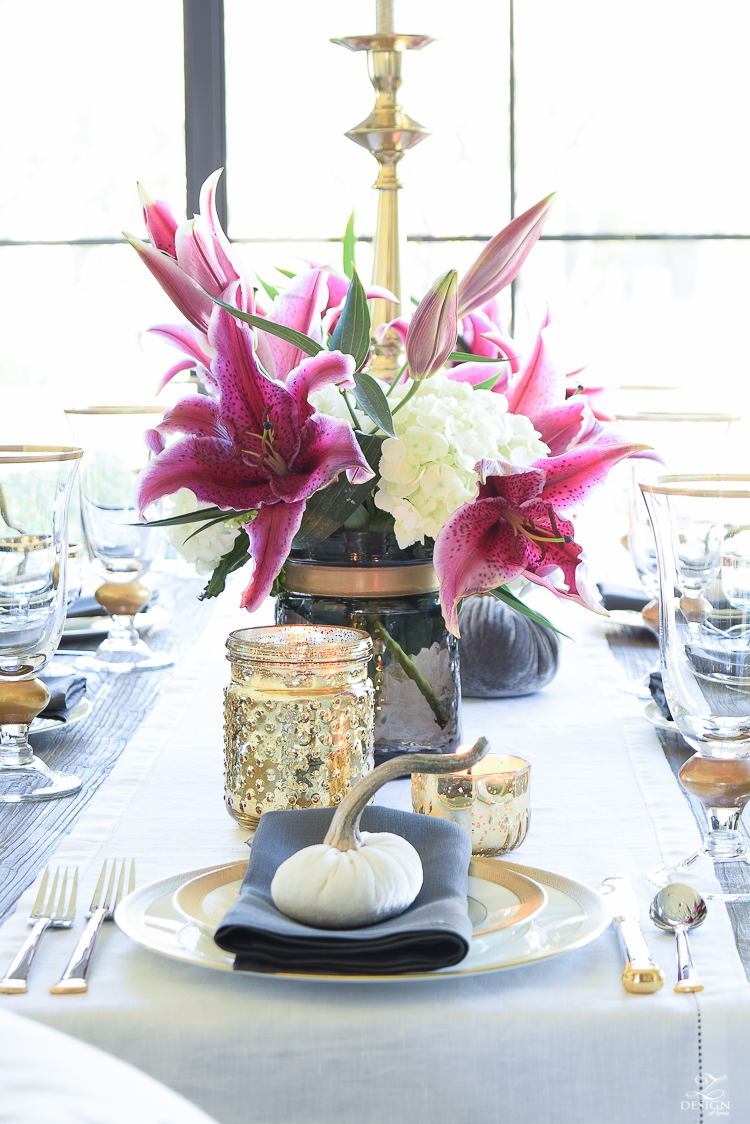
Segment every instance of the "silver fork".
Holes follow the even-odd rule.
[[[44,873],[37,897],[27,923],[34,928],[7,970],[5,977],[0,982],[0,993],[6,994],[21,993],[28,991],[27,982],[31,964],[42,936],[49,928],[70,929],[73,925],[75,914],[78,876],[78,868],[74,868],[72,885],[66,909],[65,907],[69,870],[65,869],[56,908],[54,906],[60,869],[56,870],[48,897],[46,894],[50,871],[48,866]]]
[[[105,860],[86,916],[89,921],[59,981],[49,989],[51,994],[64,994],[85,992],[87,988],[87,972],[101,926],[105,920],[113,920],[114,910],[122,898],[127,860],[122,861],[115,891],[117,860],[113,860],[106,891],[103,893],[107,872],[107,860]],[[135,865],[133,859],[130,863],[127,894],[135,889]]]

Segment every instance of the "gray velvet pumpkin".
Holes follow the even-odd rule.
[[[560,639],[556,633],[520,614],[493,596],[468,597],[460,613],[460,670],[463,697],[490,698],[524,696],[545,687],[554,677],[558,666]]]

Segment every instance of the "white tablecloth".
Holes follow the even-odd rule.
[[[750,992],[724,908],[713,903],[706,924],[693,935],[694,955],[707,989],[696,996],[674,995],[674,940],[643,922],[652,949],[667,974],[667,985],[653,996],[633,996],[622,990],[617,939],[611,930],[585,948],[541,963],[490,975],[393,983],[310,983],[213,972],[166,959],[133,944],[111,925],[103,931],[85,996],[49,996],[48,987],[58,976],[81,930],[47,934],[34,964],[29,995],[1,998],[1,1009],[16,1011],[85,1040],[151,1074],[226,1124],[334,1124],[355,1119],[362,1124],[474,1124],[478,1121],[571,1124],[668,1124],[698,1119],[697,1076],[700,1069],[737,1121],[750,1117]],[[694,849],[699,837],[691,812],[637,703],[613,688],[620,674],[596,618],[574,611],[564,621],[579,642],[565,642],[560,672],[550,688],[528,699],[466,702],[464,715],[465,741],[486,733],[496,750],[516,753],[532,761],[532,826],[515,859],[597,884],[610,872],[631,874],[646,918],[650,894],[642,873],[663,858],[675,858]],[[231,592],[223,598],[197,646],[185,656],[156,706],[58,853],[58,860],[83,867],[82,904],[90,895],[104,857],[136,856],[139,884],[177,872],[246,856],[245,835],[227,816],[222,803],[222,688],[229,676],[223,646],[228,630],[249,623]],[[25,921],[36,890],[30,890],[0,933],[0,962],[9,961],[26,934]],[[383,802],[408,808],[408,781],[383,789]]]

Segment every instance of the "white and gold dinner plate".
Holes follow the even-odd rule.
[[[375,982],[492,972],[532,963],[584,946],[602,933],[612,920],[600,894],[584,884],[550,872],[497,860],[474,860],[469,882],[470,914],[475,926],[469,953],[459,965],[437,971],[386,976],[350,976],[295,973],[249,973],[310,980]],[[232,970],[234,957],[217,947],[210,934],[222,914],[236,898],[246,863],[237,863],[188,872],[163,879],[135,891],[119,904],[114,918],[122,931],[137,943],[167,957],[218,970]],[[537,896],[528,885],[535,883],[543,893]]]
[[[84,696],[72,710],[66,719],[59,717],[42,715],[33,719],[29,727],[28,735],[33,735],[61,729],[81,721],[91,713],[92,707],[91,701]]]
[[[90,616],[84,616],[66,617],[62,637],[64,639],[88,639],[106,636],[111,626],[110,616],[98,614]],[[137,614],[134,619],[134,624],[139,633],[151,632],[159,629],[168,620],[168,614],[163,606],[156,604],[150,608]],[[60,655],[65,656],[65,650],[60,648]]]

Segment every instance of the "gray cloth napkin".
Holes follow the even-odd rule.
[[[407,839],[421,855],[425,880],[417,899],[404,914],[372,926],[338,931],[313,928],[287,918],[274,907],[269,887],[278,865],[297,850],[323,841],[335,810],[331,809],[268,812],[262,816],[253,841],[249,863],[238,901],[227,911],[214,937],[218,946],[236,954],[235,971],[386,975],[427,971],[460,963],[468,951],[473,928],[467,912],[468,867],[471,855],[470,836],[458,825],[437,818],[380,807],[367,807],[362,815],[361,829],[370,832],[391,832]]]
[[[66,720],[85,694],[86,688],[86,678],[81,676],[66,675],[43,674],[38,677],[50,689],[50,697],[47,707],[40,713],[46,717],[52,717]]]

